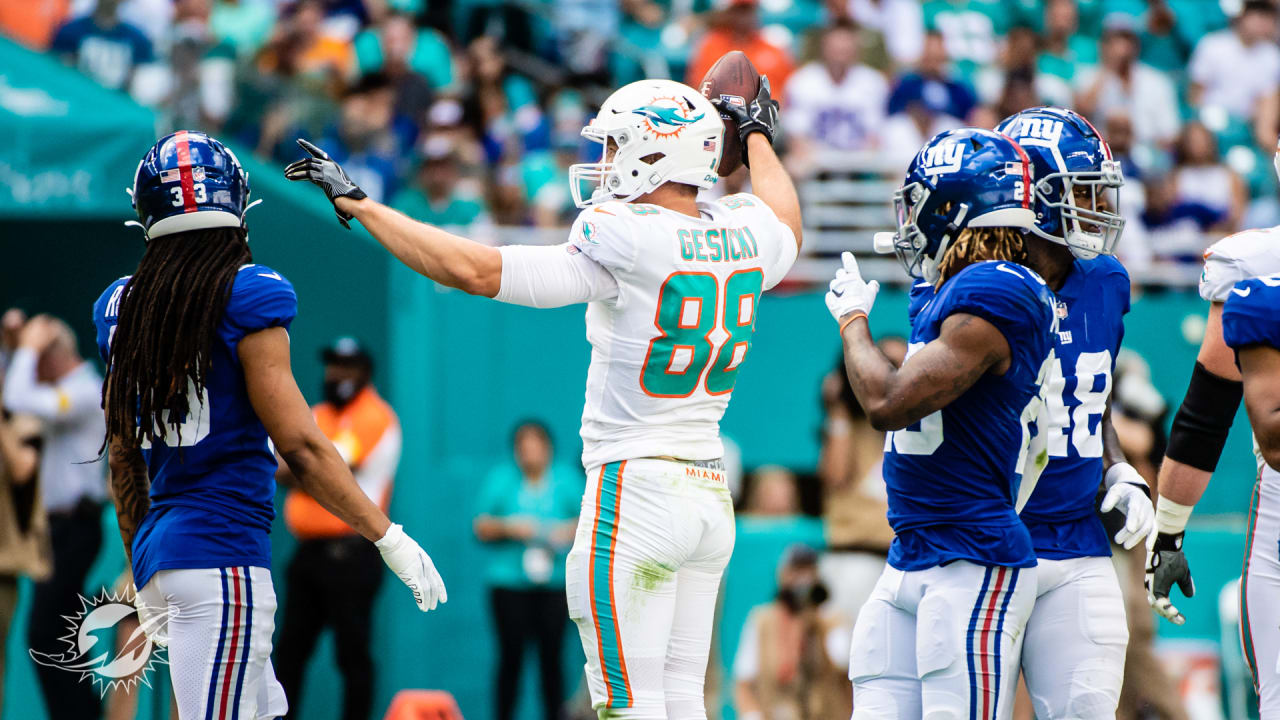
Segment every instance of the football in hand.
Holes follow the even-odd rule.
[[[718,99],[744,107],[758,96],[762,76],[742,51],[731,51],[723,56],[707,71],[698,88],[705,97],[712,100]],[[720,177],[728,176],[742,165],[742,148],[735,122],[722,113],[725,129],[721,161],[718,170]]]

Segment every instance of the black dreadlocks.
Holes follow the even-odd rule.
[[[120,301],[117,326],[110,349],[103,392],[108,438],[120,440],[126,447],[137,447],[143,438],[153,442],[166,438],[166,424],[176,427],[180,439],[180,425],[191,409],[188,388],[194,384],[198,398],[207,381],[213,344],[238,268],[253,261],[244,228],[212,228],[165,235],[151,239],[135,273],[126,285]]]

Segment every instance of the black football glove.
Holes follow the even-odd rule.
[[[743,163],[750,167],[747,148],[747,138],[754,133],[763,133],[771,145],[776,135],[778,124],[778,101],[771,99],[770,86],[767,76],[762,76],[760,90],[756,98],[752,100],[744,107],[716,98],[711,102],[722,114],[735,122],[742,148]]]
[[[341,167],[324,151],[307,140],[299,138],[296,143],[312,156],[296,161],[285,169],[285,178],[295,181],[309,181],[321,187],[330,201],[334,202],[338,197],[346,197],[357,201],[368,196],[349,177]],[[339,221],[345,228],[350,229],[348,221],[354,216],[339,209],[335,203],[334,208]]]
[[[1150,605],[1158,614],[1177,625],[1185,624],[1185,617],[1171,602],[1169,597],[1173,584],[1177,585],[1185,597],[1191,598],[1195,592],[1194,583],[1183,550],[1183,532],[1173,534],[1157,533],[1154,543],[1148,550],[1145,578],[1145,585]]]

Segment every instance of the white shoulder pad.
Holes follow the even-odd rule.
[[[629,271],[634,267],[637,249],[628,220],[636,214],[626,203],[612,201],[582,210],[571,228],[568,242],[588,257],[610,270]]]
[[[765,290],[771,289],[783,279],[797,258],[798,248],[794,234],[788,225],[782,222],[765,202],[758,197],[749,193],[738,193],[721,198],[718,203],[729,215],[751,228],[756,240],[760,246],[760,257],[765,261]]]
[[[1251,277],[1280,273],[1280,227],[1245,231],[1226,237],[1210,246],[1204,253],[1205,262],[1199,286],[1200,294],[1204,300],[1224,303],[1235,283]]]

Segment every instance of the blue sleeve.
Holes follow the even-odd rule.
[[[1050,331],[1053,321],[1053,305],[1049,289],[1030,270],[1017,264],[1001,262],[984,262],[967,268],[948,282],[949,287],[944,286],[945,306],[937,316],[941,319],[955,313],[968,313],[982,318],[993,324],[1004,335],[1012,352],[1028,351],[1035,364],[1039,363],[1048,352],[1051,341]]]
[[[1112,353],[1113,370],[1124,338],[1124,325],[1123,316],[1128,314],[1131,309],[1131,281],[1127,271],[1121,262],[1113,256],[1105,255],[1097,258],[1098,267],[1103,273],[1101,285],[1104,289],[1103,298],[1105,312],[1115,314],[1116,332]]]
[[[909,324],[914,324],[915,318],[934,296],[935,292],[932,284],[922,280],[917,280],[912,285],[909,292],[908,317]]]
[[[1267,278],[1251,278],[1236,284],[1226,302],[1222,313],[1223,336],[1226,344],[1237,351],[1251,345],[1265,345],[1280,349],[1280,275]]]
[[[226,310],[224,323],[226,340],[233,345],[246,335],[273,327],[289,328],[297,312],[297,299],[292,285],[282,275],[263,265],[250,265],[240,270],[236,276]]]
[[[118,288],[122,288],[128,281],[127,277],[118,280],[109,285],[95,302],[93,306],[93,321],[95,329],[96,343],[99,355],[104,363],[108,362],[109,348],[112,328],[115,327],[118,314],[118,307],[112,308],[109,316],[107,311]]]

